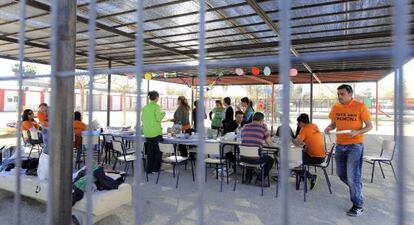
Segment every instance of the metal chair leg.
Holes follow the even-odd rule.
[[[328,185],[328,188],[330,192],[331,195],[332,193],[331,188],[331,184],[327,173],[325,169],[326,168],[322,168],[325,176],[326,181]]]
[[[371,182],[372,183],[373,183],[374,173],[375,165],[376,161],[373,161],[372,171]]]
[[[393,166],[391,161],[390,160],[390,165],[392,169],[396,182],[398,182],[398,180]]]
[[[306,166],[303,166],[303,171],[304,175],[303,173],[304,181],[304,200],[306,203],[306,199],[307,185],[307,171]]]
[[[382,162],[378,161],[378,164],[380,168],[383,178],[385,179],[385,175],[382,168],[381,163]]]

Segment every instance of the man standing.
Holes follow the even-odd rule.
[[[364,202],[362,192],[361,171],[362,167],[364,146],[363,143],[364,139],[363,134],[372,129],[372,124],[370,120],[370,114],[367,107],[363,104],[353,99],[353,91],[351,86],[344,84],[337,87],[338,103],[333,106],[330,112],[329,117],[331,121],[330,125],[325,129],[325,133],[329,134],[331,130],[343,131],[336,134],[336,143],[337,141],[335,156],[337,166],[336,169],[337,174],[342,181],[349,187],[350,196],[353,206],[347,211],[347,215],[352,216],[360,216],[363,212],[363,204]]]
[[[155,91],[150,91],[148,94],[150,101],[142,110],[142,124],[144,136],[146,139],[146,143],[145,143],[147,155],[146,173],[158,172],[161,166],[162,160],[162,153],[159,147],[159,141],[162,141],[162,131],[161,122],[165,115],[165,112],[161,112],[160,106],[157,103],[159,99],[159,94]]]
[[[264,124],[264,114],[260,112],[257,112],[253,115],[252,122],[253,123],[245,124],[241,132],[241,139],[242,145],[248,146],[252,146],[260,148],[262,147],[265,141],[268,145],[272,144],[270,133]],[[274,162],[273,158],[267,155],[263,155],[262,160],[258,157],[241,157],[240,160],[247,163],[252,164],[257,164],[264,163],[263,168],[261,172],[257,176],[256,181],[256,185],[261,186],[263,182],[263,187],[269,187],[269,184],[263,180],[261,173],[264,173],[263,178],[266,179],[269,174]],[[246,170],[246,178],[248,184],[252,177],[252,170]]]

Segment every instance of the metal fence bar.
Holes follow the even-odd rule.
[[[92,198],[93,160],[93,153],[94,147],[92,146],[93,134],[92,128],[93,114],[93,97],[94,79],[95,55],[96,17],[96,0],[89,0],[88,11],[88,50],[88,70],[89,74],[88,89],[89,90],[88,97],[88,123],[87,148],[86,171],[86,222],[87,225],[92,225],[92,211],[93,205]],[[81,145],[81,147],[81,153],[83,150]],[[97,148],[101,148],[98,145]]]
[[[19,34],[18,41],[19,53],[18,57],[19,59],[18,88],[18,112],[17,135],[17,145],[16,152],[17,150],[16,160],[16,164],[15,166],[17,170],[16,175],[16,183],[14,199],[14,224],[19,225],[21,224],[21,182],[20,178],[21,158],[21,152],[25,150],[21,148],[22,125],[22,106],[23,88],[22,90],[23,82],[23,74],[24,48],[25,16],[26,6],[26,2],[27,1],[23,0],[19,2]]]
[[[279,15],[280,35],[280,43],[279,68],[280,79],[283,86],[282,93],[282,125],[281,136],[282,142],[280,154],[280,169],[278,182],[281,182],[281,202],[280,200],[281,211],[280,224],[289,225],[289,199],[288,166],[289,152],[286,150],[289,149],[289,115],[290,111],[289,107],[290,93],[290,81],[289,70],[291,66],[290,50],[291,44],[290,36],[291,38],[290,19],[290,1],[279,1],[279,7],[280,11]]]
[[[137,87],[136,94],[136,114],[137,112],[136,119],[137,117],[136,123],[135,152],[136,158],[134,170],[134,175],[135,181],[133,206],[134,204],[135,225],[139,225],[142,224],[142,192],[141,188],[142,172],[142,159],[141,152],[143,148],[143,143],[141,137],[141,107],[142,103],[141,96],[141,90],[143,74],[143,63],[144,41],[143,33],[144,27],[144,5],[142,0],[136,0],[137,7],[136,14],[136,35],[135,42],[136,48],[135,54],[136,60],[135,64],[134,71],[136,75],[136,83]]]
[[[406,203],[405,196],[406,198],[405,163],[405,158],[406,152],[404,140],[404,120],[403,116],[404,112],[404,87],[403,83],[404,79],[404,74],[403,65],[405,64],[405,60],[408,56],[408,42],[407,37],[409,29],[409,2],[406,0],[395,0],[393,9],[394,17],[394,22],[393,31],[394,35],[393,54],[393,60],[394,68],[396,68],[395,76],[397,88],[394,90],[396,98],[395,100],[396,110],[397,134],[396,138],[397,150],[397,175],[398,179],[396,191],[397,201],[396,224],[402,225],[406,224]]]
[[[56,75],[58,71],[75,71],[76,11],[76,1],[68,0],[56,0],[52,2],[52,11],[51,22],[52,26],[51,35],[51,68],[52,72],[51,87],[52,87],[49,118],[49,129],[48,133],[49,137],[49,162],[47,223],[51,225],[67,225],[71,224],[72,200],[72,174],[73,152],[73,128],[74,76],[64,77]]]
[[[199,96],[200,100],[197,106],[197,129],[199,141],[198,147],[197,158],[197,189],[198,189],[196,202],[198,218],[197,224],[200,225],[204,224],[204,206],[205,172],[205,164],[204,160],[205,144],[204,140],[205,136],[204,121],[204,116],[205,108],[204,110],[205,98],[204,87],[206,83],[206,74],[207,70],[206,65],[206,59],[205,38],[206,34],[205,19],[205,13],[206,9],[205,4],[205,0],[199,0],[199,36],[198,40],[199,44],[198,53],[199,56],[198,61],[199,61],[198,68],[198,74],[200,90],[200,94]]]

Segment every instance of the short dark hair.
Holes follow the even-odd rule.
[[[346,84],[344,84],[340,85],[337,89],[338,90],[345,89],[347,92],[352,94],[353,92],[353,90],[351,86]]]
[[[48,107],[47,103],[40,103],[38,107],[40,108],[41,106]]]
[[[243,115],[244,115],[244,112],[240,110],[236,111],[235,114],[236,116],[240,114]]]
[[[297,119],[297,122],[302,122],[306,124],[310,123],[310,120],[308,114],[304,113],[303,113],[299,115]]]
[[[155,99],[159,97],[159,93],[156,91],[151,91],[147,93],[149,94],[148,95],[150,99],[150,100],[154,101]]]
[[[221,100],[216,100],[215,103],[218,104],[222,105],[222,104]]]
[[[28,121],[29,119],[29,115],[34,113],[33,112],[31,109],[25,109],[22,115],[22,121]]]
[[[195,107],[197,107],[198,101],[199,100],[195,100],[193,103]]]
[[[225,104],[230,105],[231,104],[231,100],[230,97],[225,97],[223,100]]]
[[[74,120],[82,121],[81,120],[81,113],[79,111],[75,111],[74,114]]]
[[[256,112],[253,116],[253,121],[259,121],[264,120],[264,114],[260,112]]]

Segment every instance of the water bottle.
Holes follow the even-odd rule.
[[[237,134],[236,139],[237,143],[241,143],[241,128],[239,125],[238,128],[236,130],[236,136]]]
[[[178,132],[176,133],[181,134],[182,134],[182,126],[181,121],[180,123],[179,121],[177,126]]]

